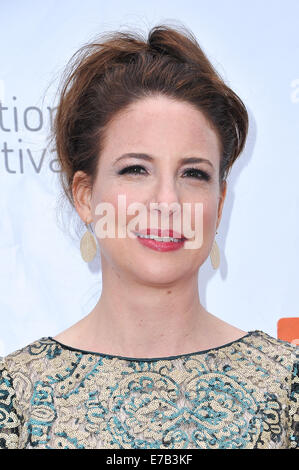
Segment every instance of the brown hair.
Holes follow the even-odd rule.
[[[244,147],[248,130],[248,115],[244,103],[226,84],[211,64],[192,33],[185,26],[175,27],[164,25],[153,26],[145,40],[140,33],[113,31],[103,33],[93,41],[84,45],[72,56],[63,73],[58,106],[52,130],[52,139],[55,143],[59,163],[61,167],[60,178],[63,190],[70,203],[74,206],[72,190],[73,177],[76,171],[81,170],[89,176],[89,184],[93,185],[97,172],[97,164],[105,142],[105,129],[116,114],[138,100],[143,98],[160,94],[192,104],[204,113],[220,138],[221,146],[221,157],[219,177],[219,184],[225,180],[230,169]]]

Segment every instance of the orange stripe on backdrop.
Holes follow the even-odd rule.
[[[283,340],[287,341],[293,344],[299,345],[299,317],[283,317],[278,320],[277,325],[277,338]]]

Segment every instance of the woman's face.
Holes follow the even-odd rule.
[[[191,212],[190,225],[193,231],[197,226],[195,218],[195,203],[202,202],[202,243],[199,248],[189,249],[182,248],[172,251],[158,251],[144,245],[135,237],[117,238],[98,238],[101,253],[102,269],[105,269],[106,263],[120,274],[133,276],[136,280],[154,285],[165,284],[194,275],[209,255],[220,218],[226,190],[221,193],[219,183],[220,145],[217,135],[201,112],[187,103],[172,100],[164,96],[143,99],[128,108],[125,112],[119,113],[109,125],[106,136],[105,148],[100,156],[97,175],[91,194],[90,204],[92,220],[97,228],[97,222],[104,216],[95,213],[97,205],[104,202],[112,204],[115,209],[115,234],[118,234],[118,195],[124,195],[126,209],[130,204],[138,202],[146,208],[148,228],[162,228],[160,216],[154,227],[150,224],[150,212],[159,214],[159,210],[151,208],[151,203],[166,203],[170,209],[170,203],[175,203],[181,207],[181,224],[183,234],[183,203],[191,203]],[[127,214],[121,225],[127,230],[129,222],[136,217],[137,213]],[[208,162],[182,163],[181,159],[191,157],[204,159]],[[151,159],[132,157],[118,158],[128,153],[148,155]],[[174,228],[173,219],[175,212],[170,211],[169,228]]]

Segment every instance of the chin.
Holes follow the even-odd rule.
[[[159,258],[155,260],[151,259],[151,260],[144,256],[143,259],[139,260],[138,261],[137,256],[134,260],[134,264],[130,266],[132,273],[136,280],[140,280],[141,283],[146,284],[159,286],[164,284],[166,285],[176,283],[182,279],[192,275],[192,266],[188,271],[188,267],[186,265],[182,270],[182,264],[175,260],[171,261],[165,259],[164,261]]]
[[[138,246],[133,248],[125,243],[107,247],[108,243],[103,251],[107,255],[108,265],[113,265],[115,270],[126,274],[143,284],[153,285],[157,286],[171,284],[178,282],[183,279],[190,278],[197,274],[203,260],[203,252],[195,254],[194,250],[180,250],[176,252],[161,252],[153,250],[143,250],[143,248]],[[183,253],[186,257],[181,257]]]
[[[174,285],[181,280],[182,277],[178,278],[178,277],[177,273],[172,275],[169,272],[168,275],[162,276],[159,274],[155,275],[155,274],[150,275],[150,274],[146,275],[146,273],[142,272],[144,273],[135,273],[135,280],[141,284],[154,287],[164,287],[162,286],[169,287],[173,285]]]

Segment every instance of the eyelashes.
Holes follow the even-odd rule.
[[[208,181],[211,179],[210,175],[202,170],[200,170],[196,168],[187,168],[184,172],[185,175],[185,173],[189,173],[189,178],[192,178],[200,180]],[[126,174],[139,175],[143,175],[147,173],[143,166],[137,165],[132,165],[134,166],[129,166],[124,168],[117,173],[120,175]],[[140,169],[145,171],[145,173],[140,173]]]
[[[191,169],[186,169],[184,173],[187,172],[191,173],[191,176],[189,177],[194,177],[194,178],[203,180],[208,181],[209,181],[211,177],[210,176],[209,174],[201,170],[194,168],[189,168]]]

